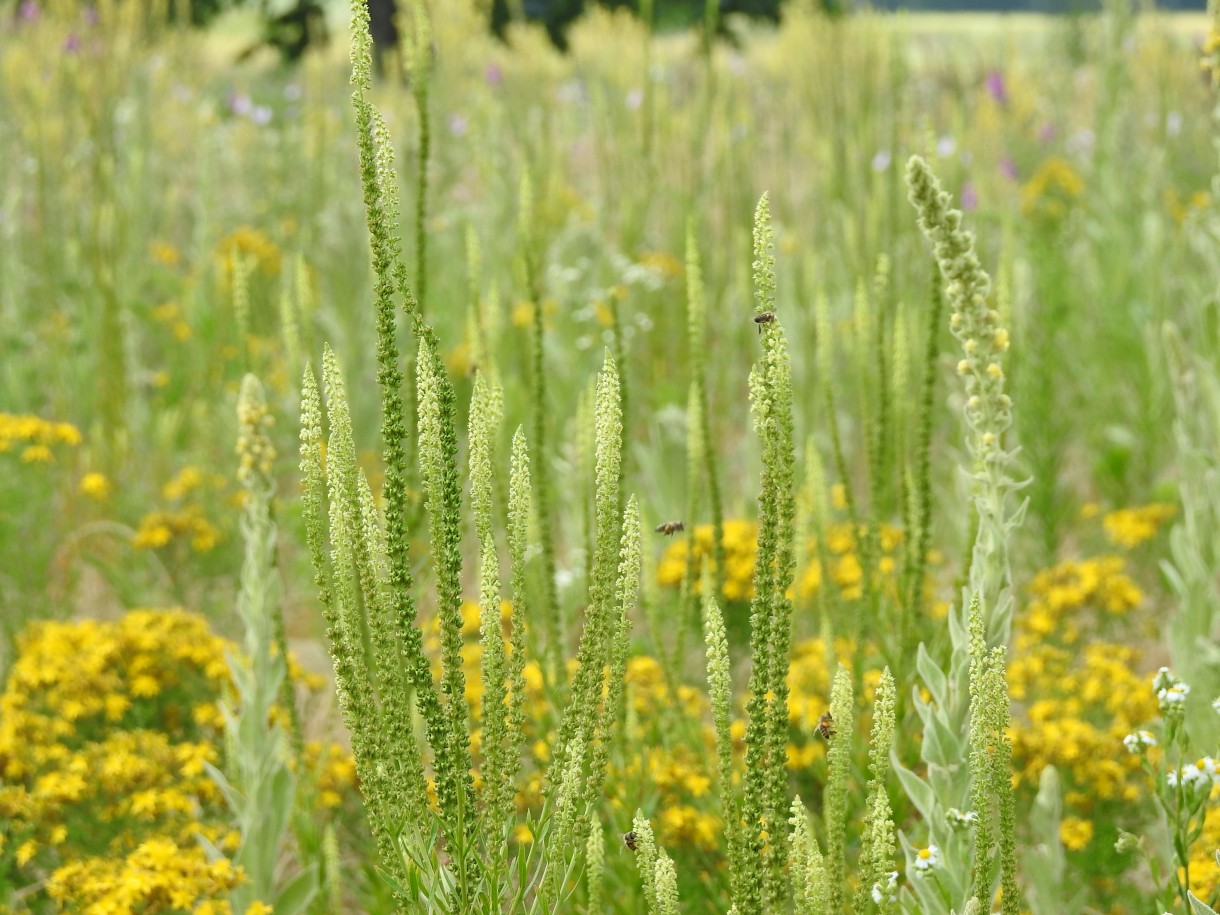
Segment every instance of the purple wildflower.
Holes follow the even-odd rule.
[[[1017,167],[1011,158],[1005,156],[999,161],[998,166],[999,170],[1004,177],[1012,181],[1018,180],[1019,174]]]
[[[961,192],[960,199],[962,210],[968,212],[977,208],[979,201],[977,191],[973,183],[968,181],[963,187]]]
[[[485,82],[490,86],[495,87],[500,86],[503,80],[503,74],[499,64],[493,63],[486,68],[485,75]]]
[[[998,103],[1002,105],[1006,105],[1008,101],[1008,97],[1005,80],[1001,71],[997,69],[993,69],[988,73],[985,83],[988,94]]]

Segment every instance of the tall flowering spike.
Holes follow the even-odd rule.
[[[756,206],[754,222],[754,260],[753,264],[754,278],[755,313],[760,314],[772,311],[775,304],[776,280],[773,247],[773,237],[768,194],[764,193]]]
[[[614,629],[608,651],[609,678],[604,702],[598,720],[589,776],[587,802],[592,810],[599,804],[607,772],[610,749],[613,743],[615,728],[621,717],[630,648],[630,625],[629,612],[636,604],[639,588],[642,549],[641,526],[638,503],[634,495],[629,499],[625,510],[620,545],[620,558],[615,589],[612,625]]]
[[[531,605],[527,591],[526,553],[528,542],[528,528],[532,502],[531,491],[529,453],[523,428],[518,427],[512,441],[510,474],[507,536],[511,568],[512,606],[511,627],[511,655],[509,661],[509,688],[508,743],[515,751],[509,754],[507,762],[511,783],[520,768],[520,748],[525,740],[524,723],[526,621]]]
[[[657,901],[656,915],[679,915],[679,899],[676,870],[674,862],[662,848],[658,854],[658,858],[655,868],[655,882]]]
[[[789,823],[792,829],[790,847],[790,878],[795,911],[807,915],[830,915],[828,883],[825,863],[801,798],[797,795],[791,804]]]
[[[507,843],[513,809],[513,788],[509,778],[507,757],[517,749],[508,742],[506,663],[500,608],[501,602],[499,564],[493,521],[492,444],[496,421],[492,395],[485,378],[481,372],[476,378],[470,411],[469,467],[472,505],[476,535],[479,542],[480,582],[480,621],[482,648],[483,712],[483,734],[482,738],[484,789],[492,835],[498,842]]]
[[[1006,649],[1000,645],[988,651],[984,635],[983,614],[977,594],[971,603],[969,617],[971,725],[970,744],[971,801],[976,818],[974,892],[982,899],[991,899],[998,865],[1001,888],[1001,909],[1004,915],[1014,915],[1021,909],[1021,892],[1016,880],[1015,824],[1015,799],[1012,788],[1011,743],[1007,733],[1010,721],[1008,688],[1005,673]]]
[[[601,823],[594,817],[586,846],[588,900],[587,911],[592,912],[604,911],[603,895],[604,891],[605,857],[605,837]]]
[[[602,698],[605,667],[614,635],[613,614],[616,574],[620,559],[621,531],[618,514],[622,440],[622,425],[617,369],[608,351],[598,381],[596,400],[595,513],[596,520],[595,547],[589,590],[589,603],[578,651],[578,667],[573,681],[570,702],[561,724],[555,751],[555,760],[566,759],[567,746],[578,729],[586,731],[596,719],[596,709]]]
[[[430,519],[429,530],[436,581],[441,650],[441,688],[447,722],[446,760],[438,761],[437,782],[438,798],[452,828],[465,813],[472,796],[468,723],[469,711],[465,696],[465,679],[462,656],[460,569],[461,565],[460,485],[458,478],[452,390],[440,358],[431,342],[421,338],[417,355],[417,379],[420,464],[426,505]],[[473,829],[473,815],[464,822]]]
[[[325,553],[325,544],[327,536],[326,517],[328,496],[326,474],[323,466],[324,440],[321,399],[316,377],[311,365],[307,365],[302,378],[300,446],[299,451],[302,482],[302,504],[307,546],[315,572],[315,582],[328,628],[336,625],[331,597],[329,566]]]
[[[957,371],[964,379],[966,392],[965,413],[970,466],[964,468],[971,478],[977,527],[963,599],[948,619],[952,652],[947,670],[940,670],[922,654],[918,666],[924,682],[948,695],[946,701],[933,703],[916,698],[915,707],[927,733],[960,733],[970,716],[971,739],[969,749],[940,741],[923,743],[926,778],[905,769],[898,770],[913,799],[919,798],[931,845],[946,850],[940,866],[942,883],[958,887],[973,886],[989,900],[995,865],[993,849],[998,827],[989,781],[993,756],[979,758],[989,740],[972,708],[977,708],[987,677],[987,644],[1007,644],[1012,611],[1009,539],[1020,523],[1025,508],[1010,508],[1016,485],[1008,476],[1012,456],[1002,441],[1012,421],[1011,400],[1004,391],[1003,357],[1010,340],[997,311],[989,306],[990,280],[978,261],[972,234],[962,229],[962,214],[954,208],[924,161],[914,156],[906,167],[910,196],[945,283],[944,294],[951,309],[950,328],[963,347]],[[951,834],[947,813],[968,798],[978,808],[974,857],[955,852],[961,845]],[[927,479],[922,467],[917,487],[923,491],[917,526],[917,563],[926,561]],[[934,888],[925,880],[911,886],[924,905],[937,905]],[[913,570],[908,585],[908,603],[913,603],[921,585]],[[930,401],[930,380],[925,378],[925,405]]]
[[[706,334],[707,310],[705,290],[693,220],[687,227],[686,265],[688,313],[688,342],[692,375],[688,411],[688,421],[692,429],[688,447],[688,471],[690,475],[687,522],[694,524],[698,490],[701,480],[705,480],[713,528],[713,558],[715,563],[717,590],[722,589],[725,564],[723,517],[715,448],[711,433],[706,376]]]
[[[886,787],[895,730],[896,689],[894,680],[887,666],[883,672],[875,693],[873,720],[870,745],[870,774],[862,848],[858,864],[859,880],[855,907],[858,912],[867,911],[870,898],[883,913],[893,911],[896,904],[895,887],[891,885],[890,875],[894,873],[895,838],[896,834]]]
[[[387,590],[388,612],[401,642],[395,667],[402,667],[415,696],[416,704],[424,720],[428,743],[438,758],[438,769],[451,771],[448,727],[416,620],[413,577],[408,549],[410,534],[407,492],[410,471],[404,442],[408,440],[407,412],[402,393],[404,379],[400,367],[395,295],[398,291],[419,335],[434,340],[431,328],[421,321],[405,276],[397,230],[399,199],[392,144],[382,116],[364,96],[371,88],[372,64],[367,2],[352,0],[352,86],[361,179],[374,278],[377,378],[381,395],[383,455],[385,481],[383,490],[388,577]]]
[[[350,415],[342,376],[334,353],[327,345],[323,357],[323,382],[325,386],[330,433],[326,456],[330,519],[331,559],[333,570],[333,610],[328,619],[331,654],[334,661],[339,704],[352,737],[352,746],[358,774],[367,799],[366,810],[383,865],[398,874],[402,868],[393,843],[393,833],[383,814],[386,791],[381,740],[383,722],[375,701],[363,643],[362,595],[359,578],[360,510],[356,474],[357,462]]]
[[[951,307],[950,328],[962,345],[963,357],[956,367],[966,386],[967,443],[973,460],[974,499],[979,521],[970,574],[970,592],[979,592],[988,614],[986,630],[989,642],[1007,644],[1011,617],[1011,574],[1008,552],[1008,537],[1020,514],[1011,512],[1008,502],[1015,485],[1008,475],[1012,453],[1004,448],[1004,435],[1012,423],[1011,400],[1005,392],[1004,356],[1009,346],[1009,331],[1000,325],[1000,314],[989,306],[990,279],[977,258],[973,234],[962,228],[962,213],[950,206],[950,199],[922,158],[912,157],[906,169],[911,202],[917,211],[919,226],[931,243],[945,286],[946,296]]]
[[[641,877],[648,912],[653,915],[657,912],[656,864],[658,856],[658,850],[650,821],[637,809],[632,825],[635,846],[634,853],[638,870]]]
[[[994,870],[993,850],[996,826],[991,793],[991,746],[992,736],[986,711],[986,682],[989,664],[980,596],[976,593],[971,600],[968,617],[969,635],[971,716],[969,761],[971,778],[971,804],[977,819],[975,827],[974,881],[977,892],[984,894],[989,898]]]
[[[1016,837],[1016,804],[1012,778],[1012,748],[1009,732],[1010,717],[1009,692],[1006,676],[1006,650],[1002,645],[991,649],[989,658],[988,697],[988,717],[991,723],[995,750],[992,757],[991,783],[998,810],[998,849],[1001,889],[1001,915],[1018,915],[1022,910],[1022,894],[1017,878]]]
[[[743,878],[742,850],[745,839],[742,829],[742,818],[739,798],[733,782],[733,743],[731,733],[732,704],[731,699],[731,666],[727,636],[723,617],[712,590],[710,576],[705,568],[703,579],[703,608],[708,684],[717,754],[717,772],[726,839],[732,900],[736,903]]]
[[[830,701],[830,712],[834,722],[835,736],[831,738],[827,758],[828,777],[824,803],[827,838],[827,867],[830,899],[829,912],[842,911],[845,896],[846,876],[846,836],[848,812],[848,793],[851,774],[851,735],[854,730],[854,704],[851,673],[840,664],[833,680]]]
[[[351,23],[350,32],[351,36],[350,57],[352,68],[351,83],[359,93],[371,90],[372,68],[372,42],[368,6],[366,0],[351,0],[350,8],[351,14]]]
[[[743,896],[737,905],[744,915],[755,915],[764,906],[775,907],[786,890],[782,870],[787,858],[787,783],[786,752],[788,729],[788,674],[791,632],[791,603],[787,595],[794,579],[795,459],[791,366],[782,326],[772,311],[775,299],[774,261],[766,195],[757,207],[754,234],[756,310],[772,317],[761,323],[763,354],[750,374],[751,409],[761,444],[763,470],[759,500],[759,537],[754,579],[755,593],[751,603],[751,644],[753,657],[746,737],[746,771],[743,814],[748,832],[743,858],[748,870],[742,882]],[[754,900],[754,887],[759,886],[765,899]]]
[[[264,607],[265,622],[255,624],[268,627],[269,639],[274,642],[279,660],[288,657],[282,602],[272,595],[279,587],[273,571],[275,567],[276,527],[272,512],[275,489],[273,474],[276,452],[269,434],[275,420],[268,409],[262,385],[254,375],[248,374],[243,378],[238,401],[239,433],[237,447],[239,461],[238,478],[247,494],[243,527],[247,545],[247,555],[242,574],[242,595],[258,593],[251,603]],[[299,759],[303,751],[303,735],[292,682],[283,670],[280,675],[280,700],[289,717],[289,735],[295,757]],[[254,620],[246,619],[247,634],[252,633]]]
[[[944,304],[940,286],[933,282],[928,311],[918,421],[916,432],[914,481],[911,487],[912,509],[911,514],[913,532],[907,537],[910,548],[904,551],[904,569],[906,580],[906,610],[902,618],[904,628],[908,619],[915,615],[923,594],[923,582],[927,566],[931,537],[932,490],[931,475],[931,449],[933,424],[936,408],[935,393],[939,356],[938,341]]]

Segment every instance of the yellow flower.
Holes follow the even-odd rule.
[[[1112,543],[1127,549],[1132,549],[1155,536],[1162,525],[1176,513],[1176,506],[1171,504],[1156,503],[1140,507],[1117,510],[1104,515],[1103,526],[1107,537]]]
[[[1084,189],[1083,179],[1068,161],[1060,157],[1051,157],[1045,161],[1023,187],[1021,193],[1021,207],[1023,214],[1036,220],[1053,223],[1063,219],[1076,199],[1082,196]]]
[[[54,462],[54,456],[50,448],[45,445],[37,444],[39,445],[31,445],[24,449],[21,455],[21,461],[24,463],[39,463],[48,464]]]
[[[153,259],[164,266],[173,267],[178,265],[181,261],[181,255],[178,249],[170,243],[160,240],[154,240],[149,245],[149,252]]]
[[[94,471],[85,474],[79,484],[79,491],[83,494],[98,501],[105,501],[112,492],[112,484],[102,473]]]
[[[179,501],[188,494],[201,487],[204,481],[203,472],[194,466],[186,466],[179,473],[162,487],[162,497],[167,501]]]
[[[1060,823],[1060,838],[1065,848],[1070,851],[1079,851],[1085,848],[1091,842],[1094,832],[1094,828],[1091,821],[1075,817],[1065,817]]]
[[[255,901],[246,909],[246,915],[270,915],[274,911],[273,906],[259,901]]]

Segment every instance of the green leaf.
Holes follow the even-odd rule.
[[[1188,893],[1188,897],[1193,915],[1218,915],[1214,909],[1199,899],[1192,893]]]

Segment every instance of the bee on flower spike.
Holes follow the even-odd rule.
[[[636,834],[634,830],[624,833],[622,837],[624,844],[630,851],[634,852],[637,848],[637,839]]]
[[[761,334],[763,325],[771,323],[775,320],[776,316],[774,312],[763,312],[754,316],[752,320],[758,325],[759,334]]]
[[[823,713],[820,717],[817,725],[817,729],[821,736],[828,741],[834,736],[835,730],[833,718],[829,710]]]

